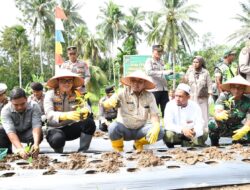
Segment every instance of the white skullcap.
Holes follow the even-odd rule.
[[[0,94],[3,94],[7,89],[7,85],[3,83],[0,83]]]
[[[177,87],[176,90],[179,90],[177,89],[185,91],[186,93],[190,94],[190,86],[184,83],[180,83]]]

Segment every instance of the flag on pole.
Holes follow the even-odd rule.
[[[67,18],[64,12],[60,7],[56,7],[55,13],[55,17],[57,18],[66,20]]]
[[[62,31],[64,31],[64,27],[63,25],[62,18],[63,20],[67,19],[67,18],[64,12],[60,7],[56,7],[55,10],[55,65],[60,65],[64,62],[64,61],[61,55],[63,54],[63,50],[61,42],[64,43],[65,43],[63,36]],[[60,66],[56,66],[58,67]]]
[[[56,30],[55,34],[55,38],[56,42],[61,42],[65,43],[62,33],[60,30]]]

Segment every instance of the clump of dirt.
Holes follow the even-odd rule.
[[[66,162],[59,163],[55,163],[54,166],[55,168],[60,169],[65,169],[72,170],[88,168],[89,166],[89,164],[87,162],[87,156],[80,153],[74,153],[69,156],[69,158],[70,160]]]
[[[183,152],[175,155],[175,159],[182,162],[192,165],[196,164],[198,162],[204,162],[205,160],[205,156],[201,154],[199,154],[192,152]]]
[[[230,146],[230,148],[231,150],[240,151],[243,149],[243,145],[242,145],[238,143],[236,144],[234,144]]]
[[[7,154],[9,155],[5,155],[7,156],[2,160],[0,162],[11,162],[21,159],[19,158],[21,157],[16,154]]]
[[[102,137],[106,135],[106,133],[102,131],[95,131],[94,136],[95,137]]]
[[[245,148],[247,149],[241,149],[240,154],[240,156],[241,154],[243,158],[250,158],[250,148]]]
[[[39,155],[38,158],[33,158],[32,163],[30,165],[26,166],[22,166],[23,169],[46,169],[50,167],[49,162],[50,164],[50,158],[48,156],[44,155]]]
[[[119,153],[113,152],[108,152],[101,155],[101,159],[103,159],[103,162],[101,163],[96,164],[96,168],[98,168],[101,172],[114,173],[118,171],[120,167],[124,167],[125,165],[123,164],[122,157]]]
[[[187,151],[181,148],[174,148],[176,149],[171,149],[166,152],[169,154],[175,155],[178,154],[183,154],[187,152]]]
[[[12,169],[10,165],[5,163],[0,163],[0,171],[3,170],[11,170]]]
[[[216,147],[210,147],[206,148],[202,151],[208,159],[226,160],[235,160],[234,155],[232,152],[223,152]]]
[[[105,152],[107,153],[103,153],[101,156],[101,159],[105,160],[110,159],[117,159],[122,158],[121,154],[116,152]]]
[[[138,166],[141,167],[142,167],[159,166],[164,164],[163,158],[162,160],[160,157],[154,155],[152,150],[145,150],[139,153],[137,153],[138,155]]]

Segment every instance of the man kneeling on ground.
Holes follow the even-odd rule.
[[[164,120],[165,128],[166,132],[163,139],[166,145],[170,148],[174,148],[174,145],[180,144],[183,146],[189,146],[193,145],[202,146],[204,145],[203,134],[204,122],[202,118],[202,114],[201,110],[199,106],[195,101],[189,100],[190,96],[190,87],[186,84],[180,83],[177,88],[175,92],[175,99],[168,102],[165,109]]]
[[[160,126],[159,119],[159,113],[154,96],[151,92],[146,91],[155,87],[155,84],[151,82],[147,75],[141,71],[136,71],[125,77],[120,80],[122,84],[126,85],[125,89],[117,94],[119,95],[114,95],[103,103],[104,107],[109,108],[118,107],[118,111],[117,120],[110,125],[108,130],[112,145],[113,149],[118,152],[122,152],[124,147],[123,143],[124,139],[126,141],[135,140],[134,144],[134,148],[139,152],[143,150],[143,145],[148,144],[152,144],[159,140],[163,138],[164,132]],[[151,120],[152,125],[146,125],[149,115]]]

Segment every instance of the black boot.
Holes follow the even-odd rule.
[[[80,145],[78,151],[79,152],[86,152],[88,150],[93,136],[88,134],[82,133],[81,132],[80,141]]]

